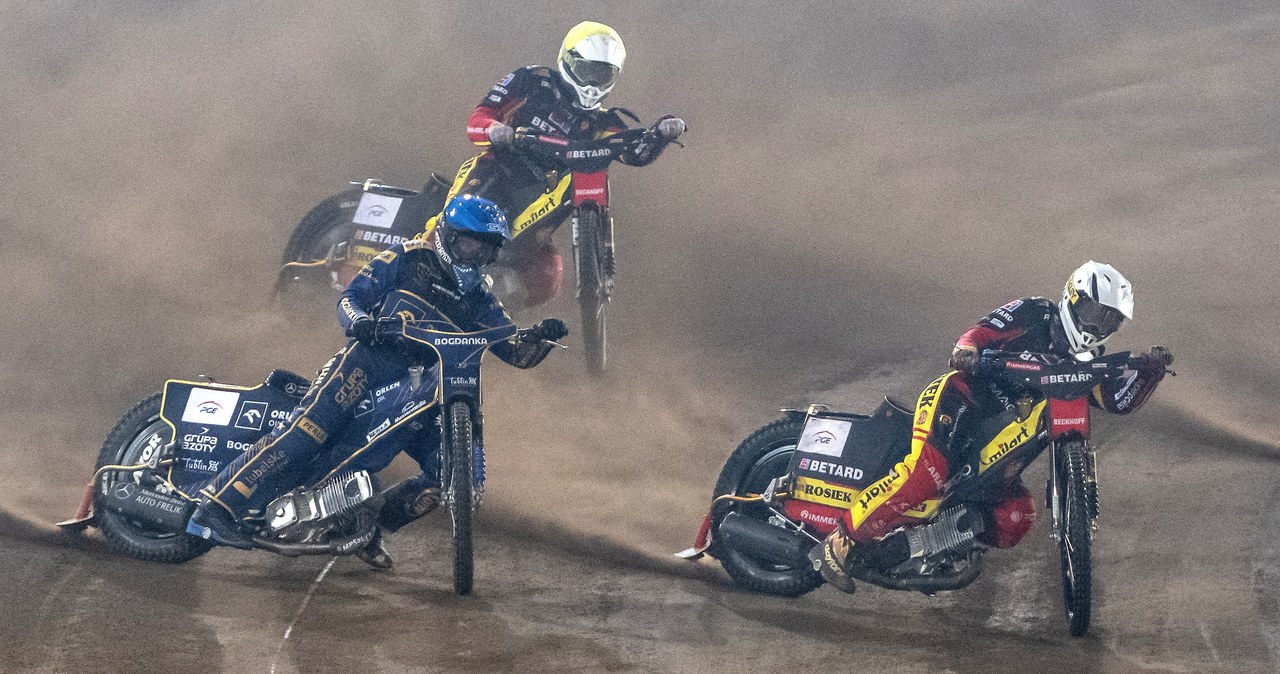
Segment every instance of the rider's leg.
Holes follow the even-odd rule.
[[[526,291],[525,305],[536,306],[546,303],[558,295],[562,287],[563,277],[563,258],[552,242],[548,241],[532,251],[517,264],[516,269]]]
[[[942,450],[950,436],[956,412],[965,403],[967,389],[961,381],[951,382],[957,373],[951,372],[930,384],[920,395],[915,412],[916,422],[912,432],[911,450],[893,469],[889,474],[865,488],[851,508],[852,532],[839,528],[810,552],[809,558],[827,581],[845,592],[853,592],[853,583],[847,572],[849,555],[857,543],[866,543],[882,537],[911,519],[902,515],[937,494],[947,479],[948,463]]]
[[[223,541],[229,544],[244,543],[243,534],[227,526],[249,515],[256,515],[274,498],[294,487],[304,478],[312,461],[324,451],[328,442],[344,428],[355,408],[369,390],[370,348],[352,341],[323,367],[286,426],[265,437],[230,463],[201,490],[204,499],[193,515],[190,531],[208,538],[241,539]]]

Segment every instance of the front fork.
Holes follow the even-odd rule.
[[[601,226],[599,246],[597,250],[601,251],[601,271],[603,275],[602,284],[603,295],[601,300],[606,302],[610,299],[614,288],[614,277],[616,270],[614,227],[614,220],[605,210],[601,215]],[[572,247],[574,252],[575,269],[580,269],[581,259],[580,243],[582,234],[579,224],[578,214],[576,210],[571,218]],[[583,290],[581,286],[581,272],[577,276],[577,293],[580,298]]]
[[[1050,473],[1046,486],[1046,507],[1051,511],[1052,523],[1050,537],[1057,542],[1062,539],[1063,516],[1061,510],[1061,499],[1066,486],[1063,482],[1064,472],[1059,469],[1060,463],[1064,459],[1060,456],[1063,450],[1057,442],[1050,444]],[[1089,513],[1091,534],[1097,531],[1098,505],[1097,462],[1095,450],[1085,441],[1085,461],[1083,481]]]

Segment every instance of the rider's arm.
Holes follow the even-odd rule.
[[[396,277],[396,271],[404,252],[404,247],[402,243],[395,245],[381,253],[360,270],[341,295],[337,305],[338,317],[344,331],[348,330],[354,321],[370,314],[391,288]]]
[[[516,367],[524,369],[535,367],[547,356],[554,347],[547,342],[503,341],[492,344],[488,350],[505,362]],[[474,326],[470,329],[478,330],[505,325],[513,325],[513,321],[499,302],[490,294],[486,294],[485,299],[487,306],[481,313]]]
[[[655,132],[651,126],[643,141],[635,145],[628,151],[619,156],[619,161],[624,164],[632,166],[645,166],[655,161],[672,141],[665,139]],[[625,123],[622,119],[613,109],[607,113],[612,115],[618,127],[614,132],[627,128]],[[610,129],[614,127],[611,119]]]
[[[1154,367],[1141,367],[1128,373],[1125,377],[1107,380],[1095,387],[1089,403],[1114,414],[1128,414],[1140,408],[1154,392],[1165,373],[1163,365]]]
[[[528,98],[528,89],[533,78],[525,67],[509,74],[495,85],[475,109],[467,121],[467,134],[470,141],[478,145],[486,146],[490,144],[488,130],[492,125],[499,123],[511,125],[516,112]]]
[[[1033,318],[1025,300],[1015,300],[993,311],[960,336],[954,347],[951,357],[951,366],[966,372],[975,363],[982,351],[988,349],[1000,349],[1006,344],[1027,332],[1027,321]]]

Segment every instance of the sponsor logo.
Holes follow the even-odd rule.
[[[496,85],[493,87],[493,91],[499,94],[503,95],[507,95],[509,92],[504,86],[500,85]]]
[[[226,426],[230,422],[240,396],[239,392],[231,391],[223,391],[196,387],[191,389],[185,410],[181,418],[182,421],[209,425]]]
[[[1000,310],[1010,313],[1016,310],[1023,302],[1020,298],[1019,300],[1015,300],[1001,307]]]
[[[859,505],[863,511],[867,511],[872,500],[885,495],[889,493],[894,486],[894,482],[898,479],[898,475],[895,471],[880,480],[863,492],[859,499]]]
[[[376,436],[390,427],[391,423],[391,419],[384,419],[380,424],[369,431],[366,436],[366,442],[371,442]]]
[[[1054,426],[1076,425],[1083,425],[1088,422],[1086,417],[1078,417],[1074,418],[1055,418],[1051,421]]]
[[[803,485],[802,491],[805,495],[848,503],[852,503],[852,495],[850,492],[825,486],[819,486],[807,483]]]
[[[352,370],[340,387],[334,394],[334,399],[344,410],[348,409],[363,397],[368,385],[368,378],[362,369],[357,367]]]
[[[328,437],[328,433],[309,418],[304,417],[298,420],[297,425],[300,429],[318,443],[324,444]]]
[[[472,346],[484,346],[488,344],[488,339],[481,337],[439,337],[433,339],[433,344],[439,346],[465,345]]]
[[[581,197],[599,195],[604,194],[605,189],[601,187],[596,188],[582,189],[575,190],[576,194]]]
[[[1010,311],[1001,308],[993,311],[993,316],[1006,322],[1012,323],[1014,321],[1014,317]]]
[[[221,470],[221,462],[209,460],[201,458],[179,457],[183,463],[186,470],[197,471],[209,473],[215,473]]]
[[[1029,371],[1040,371],[1043,369],[1041,365],[1033,363],[1016,361],[1006,361],[1005,366],[1010,369],[1015,369]]]
[[[369,192],[364,192],[352,220],[356,224],[386,229],[392,226],[403,199]]]
[[[1079,383],[1092,381],[1094,378],[1093,373],[1087,372],[1082,373],[1072,373],[1041,376],[1040,381],[1041,385],[1052,384]]]
[[[257,489],[257,481],[270,472],[277,468],[283,468],[288,462],[288,457],[282,452],[277,450],[264,453],[257,462],[251,464],[252,468],[238,481],[233,483],[233,487],[247,498]]]
[[[448,380],[449,384],[453,386],[474,386],[478,385],[478,379],[475,377],[449,377]]]
[[[604,157],[612,155],[612,150],[608,148],[597,148],[599,149],[579,150],[572,150],[565,153],[566,158],[571,159],[580,159]]]
[[[375,397],[381,399],[390,391],[394,390],[400,386],[400,382],[398,381],[376,389],[374,393]]]
[[[813,459],[803,458],[799,464],[799,468],[807,471],[853,480],[857,480],[862,478],[864,474],[861,469],[834,463]]]
[[[248,486],[242,481],[235,481],[232,485],[236,490],[246,498],[251,497],[256,491],[258,485]]]
[[[823,524],[831,526],[838,526],[839,522],[837,518],[831,516],[814,513],[806,509],[800,512],[800,519],[817,524]]]
[[[400,414],[393,420],[397,423],[419,410],[423,408],[428,404],[426,400],[417,400],[406,403],[403,407]]]
[[[813,441],[820,444],[827,445],[835,440],[835,434],[825,430],[818,433],[813,436]]]
[[[363,241],[386,245],[393,245],[401,243],[407,239],[403,236],[390,234],[385,232],[365,231],[361,231],[358,238]]]
[[[262,430],[264,421],[267,417],[268,413],[268,403],[264,402],[246,400],[242,404],[234,427],[249,430]]]
[[[1006,323],[999,319],[993,318],[988,319],[989,323],[997,328],[1002,329],[1006,327]]]
[[[354,417],[358,418],[371,412],[374,408],[373,400],[367,395],[356,407]]]
[[[1018,447],[1030,437],[1030,428],[1024,425],[1014,437],[1007,441],[997,443],[997,450],[990,455],[982,457],[981,461],[984,467],[988,467],[996,462]]]
[[[206,426],[199,431],[194,433],[190,433],[183,436],[183,446],[186,451],[191,452],[213,452],[220,440],[215,436],[207,434],[209,430]]]
[[[225,444],[226,448],[228,449],[242,452],[247,451],[253,447],[255,443],[230,440],[227,440]]]
[[[487,98],[491,101],[496,103],[497,102],[501,102],[502,98],[501,96],[494,94],[490,94]]]

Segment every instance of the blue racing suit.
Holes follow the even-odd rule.
[[[400,443],[383,436],[352,439],[346,428],[374,391],[400,380],[412,365],[433,366],[437,358],[433,350],[394,343],[367,343],[352,339],[320,369],[316,378],[285,426],[275,429],[230,463],[200,492],[239,518],[258,515],[269,501],[302,484],[308,484],[337,471],[351,469],[382,470],[395,456],[364,451],[372,446],[403,447],[422,466],[424,482],[436,480],[439,435],[433,422],[440,412],[435,406],[423,418],[431,423],[407,425],[396,433],[425,432],[417,442]],[[453,276],[434,250],[435,236],[425,240],[409,240],[390,247],[365,266],[340,296],[337,316],[346,331],[356,319],[376,318],[388,294],[399,289],[413,293],[461,331],[473,331],[513,324],[508,314],[483,284],[465,293],[459,292]],[[489,350],[515,367],[530,368],[541,362],[553,346],[541,341],[497,342]]]

